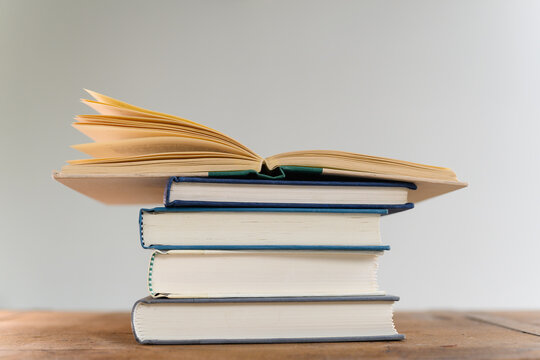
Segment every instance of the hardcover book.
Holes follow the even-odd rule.
[[[380,181],[347,182],[341,181],[312,181],[245,179],[227,179],[184,177],[172,177],[169,181],[164,196],[164,203],[167,207],[190,206],[214,206],[283,207],[376,208],[388,209],[392,211],[399,211],[407,208],[413,204],[407,204],[409,192],[416,190],[416,186],[411,183]]]
[[[152,297],[188,298],[287,296],[328,296],[378,294],[385,294],[379,288],[377,278],[378,258],[384,251],[314,251],[300,250],[288,251],[284,250],[242,251],[184,250],[180,251],[154,252],[151,257],[148,274],[148,288]]]
[[[321,208],[230,208],[208,207],[182,207],[180,208],[165,208],[141,209],[139,218],[140,240],[143,248],[152,248],[158,250],[190,249],[209,250],[260,250],[264,249],[285,250],[386,250],[382,246],[380,232],[380,217],[388,213],[388,209],[343,209]]]
[[[283,153],[264,158],[234,139],[216,130],[186,119],[137,107],[92,91],[88,91],[96,100],[82,100],[100,114],[96,115],[78,115],[73,126],[95,142],[72,146],[92,158],[68,161],[61,171],[52,173],[55,179],[79,192],[108,204],[159,203],[168,178],[174,176],[218,177],[246,174],[265,178],[286,177],[287,173],[302,172],[311,177],[333,177],[381,179],[414,183],[419,189],[409,196],[408,202],[416,202],[464,187],[466,183],[459,182],[452,169],[386,158],[332,150],[309,150]]]
[[[154,299],[149,297],[139,300],[134,306],[132,312],[132,327],[136,340],[143,344],[206,344],[229,343],[276,343],[402,340],[404,336],[397,333],[394,327],[392,305],[400,298],[393,296],[337,296],[335,297],[273,297],[251,298],[221,298],[205,299],[197,298],[175,299]]]

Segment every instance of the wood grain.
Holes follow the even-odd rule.
[[[0,357],[18,359],[48,358],[63,359],[101,359],[105,358],[126,359],[140,358],[163,359],[177,358],[188,359],[352,359],[364,358],[387,359],[540,359],[540,337],[497,324],[497,320],[518,327],[520,322],[526,330],[540,324],[540,311],[528,312],[512,312],[480,313],[484,317],[490,318],[490,322],[476,320],[478,312],[473,314],[445,311],[396,313],[395,318],[397,329],[408,337],[405,341],[397,342],[297,344],[223,345],[188,345],[162,346],[140,345],[136,343],[131,332],[129,313],[22,312],[0,311]]]

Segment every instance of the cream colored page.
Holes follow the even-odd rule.
[[[81,101],[96,111],[101,114],[101,116],[85,115],[80,115],[76,117],[76,121],[88,121],[93,119],[96,120],[109,121],[124,122],[135,121],[144,123],[165,124],[173,126],[181,126],[200,130],[217,134],[228,138],[227,136],[213,129],[188,120],[172,117],[162,117],[148,113],[118,107],[89,100],[82,99]]]
[[[216,159],[227,159],[233,161],[240,161],[244,160],[254,162],[252,161],[257,161],[252,158],[245,156],[227,153],[213,152],[184,152],[180,152],[160,153],[131,156],[114,157],[96,158],[90,159],[68,160],[67,162],[72,165],[85,164],[126,163],[130,162],[143,161],[179,160],[184,160],[196,162],[213,161]]]
[[[153,111],[143,108],[135,106],[130,104],[107,96],[87,89],[85,89],[90,95],[100,103],[116,107],[121,108],[139,113],[147,114],[156,117],[163,118],[174,119],[178,121],[190,123],[195,126],[205,128],[210,130],[215,131],[214,129],[198,123],[185,119],[175,116],[163,113]]]
[[[446,180],[457,181],[456,175],[451,169],[427,165],[408,162],[399,160],[373,156],[345,152],[317,150],[312,150],[308,151],[302,151],[279,154],[266,159],[267,166],[271,169],[284,165],[297,166],[315,167],[346,170],[380,174],[415,176]]]
[[[98,118],[88,116],[80,115],[76,117],[77,122],[73,124],[76,129],[80,130],[79,124],[93,125],[95,124],[117,126],[127,126],[156,129],[175,131],[187,131],[193,134],[199,134],[217,138],[229,143],[237,147],[241,148],[255,156],[259,157],[256,153],[237,141],[219,132],[204,126],[194,126],[192,122],[159,121],[157,118],[155,121],[149,121],[145,114],[138,114],[130,110],[119,109],[114,108],[110,115],[103,115]],[[99,112],[101,105],[106,107],[109,105],[98,104],[94,102],[83,100],[83,102],[91,103],[93,108]],[[104,134],[108,139],[102,141],[111,141],[112,140],[108,135]],[[92,138],[96,141],[101,141],[103,140],[99,140]]]
[[[103,114],[99,109],[106,112],[111,112],[115,114],[119,114],[123,111],[126,111],[126,114],[134,114],[134,116],[140,116],[140,114],[146,114],[152,117],[170,119],[176,120],[181,123],[186,124],[203,129],[205,129],[228,139],[232,142],[244,148],[256,156],[254,152],[230,137],[216,130],[196,122],[168,114],[153,111],[132,105],[127,103],[90,90],[86,90],[89,94],[95,98],[98,102],[93,102],[89,100],[82,100],[97,111]]]
[[[75,119],[76,123],[89,124],[94,124],[116,126],[123,126],[138,127],[152,129],[159,129],[177,131],[175,130],[190,132],[194,134],[203,134],[217,138],[221,138],[229,142],[233,142],[225,136],[219,134],[202,128],[187,126],[183,124],[167,122],[150,122],[146,120],[149,118],[125,117],[121,117],[103,116],[100,118],[93,119],[88,117],[84,118],[77,116]]]
[[[143,128],[137,128],[117,126],[100,125],[81,123],[73,123],[72,125],[79,131],[87,136],[96,142],[108,142],[127,139],[150,137],[157,137],[164,136],[168,137],[173,136],[178,136],[178,132],[167,130],[151,130]]]
[[[108,138],[106,132],[110,129],[115,130],[124,129],[129,130],[134,129],[161,132],[174,135],[162,135],[165,136],[176,136],[199,137],[203,138],[214,139],[225,142],[230,143],[225,139],[220,138],[211,133],[205,133],[197,131],[186,130],[180,127],[152,126],[154,125],[148,126],[142,123],[126,123],[110,121],[111,122],[76,122],[72,124],[76,129],[86,134],[85,131],[89,128],[94,128],[99,129],[96,134],[97,138],[91,137],[96,141],[102,141],[100,134]],[[143,133],[141,133],[141,137],[147,137],[143,135]],[[236,146],[236,144],[230,144]]]
[[[177,176],[182,174],[197,173],[207,173],[213,171],[233,171],[252,170],[258,172],[261,170],[261,162],[225,158],[219,159],[203,159],[195,161],[191,160],[175,160],[144,161],[124,163],[70,165],[65,165],[61,171],[62,176],[100,175],[113,176],[117,176],[122,175],[139,177],[143,180],[142,176],[160,177]],[[145,194],[133,194],[133,199],[143,196]]]
[[[139,138],[114,141],[73,145],[72,147],[90,156],[97,158],[134,156],[157,153],[180,152],[195,152],[199,151],[206,152],[216,152],[237,154],[252,157],[250,154],[238,149],[232,148],[228,145],[212,141],[194,138],[182,137],[146,137],[144,138]]]
[[[141,117],[152,117],[159,118],[161,117],[150,114],[129,109],[118,107],[94,101],[85,99],[81,99],[81,103],[82,102],[100,114],[110,116],[118,116]]]
[[[180,122],[173,119],[157,118],[146,116],[122,116],[118,115],[110,116],[112,115],[89,114],[83,115],[77,115],[74,119],[78,122],[86,123],[109,122],[121,123],[128,122],[134,122],[143,124],[154,125],[160,125],[178,127],[180,126],[184,128],[195,129],[209,133],[213,133],[217,135],[217,133],[209,129],[198,126],[195,126],[189,123]]]
[[[204,140],[211,141],[222,144],[231,148],[230,152],[236,153],[239,152],[250,155],[255,158],[259,159],[260,157],[252,152],[244,146],[240,144],[232,143],[226,139],[214,136],[216,134],[210,133],[202,133],[198,131],[190,131],[179,128],[159,128],[147,127],[140,125],[134,126],[122,125],[118,123],[115,125],[91,123],[92,122],[76,122],[71,125],[96,142],[108,142],[127,139],[154,137],[168,137],[191,138],[196,138]]]
[[[306,158],[321,157],[335,158],[360,160],[368,162],[395,164],[406,166],[424,168],[444,170],[451,170],[447,168],[410,162],[406,161],[388,158],[369,155],[347,152],[331,150],[305,150],[301,151],[289,152],[275,155],[267,159],[281,159],[293,157],[302,157]]]

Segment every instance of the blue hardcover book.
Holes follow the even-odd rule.
[[[379,258],[384,251],[342,251],[328,250],[324,251],[275,249],[262,251],[258,250],[183,250],[155,251],[150,258],[147,282],[150,295],[154,297],[183,298],[196,298],[291,296],[333,296],[356,295],[385,295],[378,285],[377,274]]]
[[[201,207],[190,207],[168,208],[161,207],[152,209],[141,209],[139,217],[140,240],[142,247],[160,250],[321,250],[348,251],[387,251],[389,247],[382,244],[379,224],[381,215],[388,214],[388,209],[318,208],[269,207],[265,208]]]
[[[395,296],[319,296],[315,297],[262,297],[240,298],[211,298],[156,299],[149,297],[136,301],[132,311],[132,327],[136,340],[142,344],[209,344],[232,343],[292,343],[317,342],[385,341],[404,339],[404,335],[398,334],[394,327],[392,307],[394,302],[400,299]]]
[[[217,207],[278,207],[339,208],[386,209],[391,213],[411,209],[414,205],[408,201],[409,192],[416,190],[416,185],[412,183],[389,181],[313,181],[217,178],[195,177],[171,177],[164,192],[164,203],[166,207],[206,206]]]

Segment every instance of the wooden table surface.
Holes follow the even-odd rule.
[[[97,359],[109,358],[120,359],[146,358],[151,359],[168,359],[172,358],[193,359],[289,359],[350,359],[365,358],[388,359],[406,358],[421,359],[482,359],[540,359],[540,311],[528,312],[495,312],[471,313],[446,311],[430,312],[399,312],[394,316],[398,331],[406,335],[407,339],[399,342],[377,342],[237,345],[140,345],[135,342],[130,325],[130,315],[126,313],[35,312],[0,311],[0,357],[19,359],[43,358],[68,359],[86,358]]]

